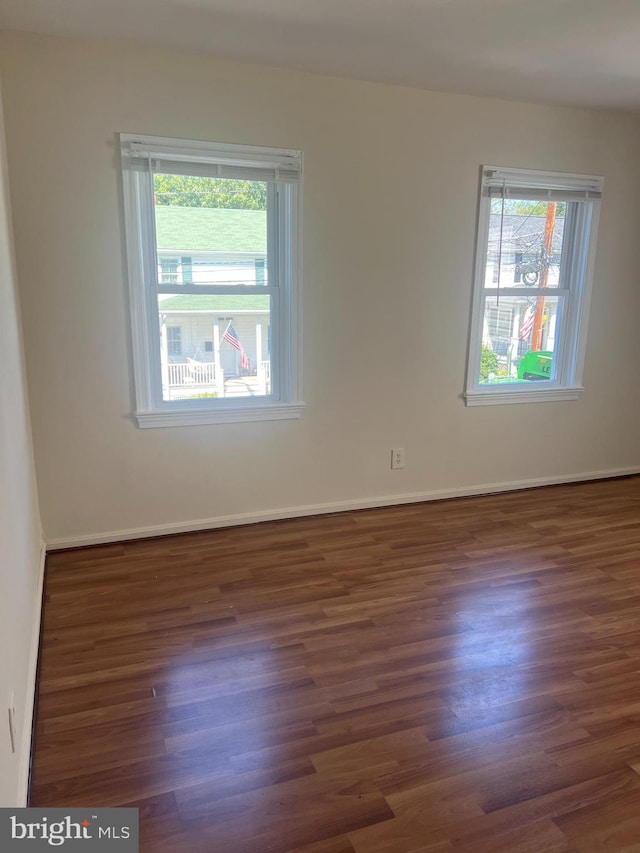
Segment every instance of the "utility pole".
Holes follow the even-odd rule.
[[[550,260],[553,248],[553,235],[555,223],[557,206],[557,202],[548,202],[543,244],[544,248],[544,265],[542,271],[539,287],[546,288],[548,283]],[[537,296],[536,309],[532,334],[531,351],[539,351],[542,349],[542,340],[544,309],[545,296]]]

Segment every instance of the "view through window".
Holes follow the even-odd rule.
[[[160,336],[163,401],[219,398],[265,397],[271,394],[270,351],[271,297],[265,289],[268,285],[267,218],[268,187],[267,182],[154,173],[154,207],[158,268],[158,313]]]
[[[502,381],[551,381],[554,371],[554,351],[556,347],[562,297],[557,295],[561,273],[567,204],[524,199],[510,200],[492,199],[489,228],[485,288],[499,291],[494,295],[487,295],[484,304],[482,347],[478,379],[481,384],[491,384]],[[501,289],[519,288],[518,294],[501,294]]]

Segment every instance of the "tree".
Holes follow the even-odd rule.
[[[159,174],[154,175],[154,192],[156,204],[168,206],[266,210],[267,198],[267,186],[265,182],[231,179]]]
[[[486,381],[491,373],[497,374],[499,366],[498,358],[493,350],[482,344],[480,363],[480,381],[482,382]]]

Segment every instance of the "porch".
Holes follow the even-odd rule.
[[[165,400],[177,400],[196,399],[213,397],[232,398],[268,396],[271,392],[270,361],[260,361],[256,374],[244,376],[225,376],[223,370],[212,362],[203,362],[188,358],[185,362],[167,364],[163,377],[163,396]]]

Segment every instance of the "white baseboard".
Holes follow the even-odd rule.
[[[28,802],[30,777],[32,739],[35,722],[34,717],[39,649],[45,562],[47,550],[45,542],[41,546],[39,562],[36,599],[33,617],[33,627],[27,676],[27,688],[22,727],[22,742],[20,748],[20,773],[18,783],[18,806],[26,806]]]
[[[116,542],[128,540],[227,527],[283,519],[334,513],[347,511],[486,494],[631,475],[640,473],[640,466],[522,480],[384,496],[371,499],[357,499],[222,516],[191,521],[105,532],[72,537],[55,538],[48,541],[47,550],[55,550]]]

